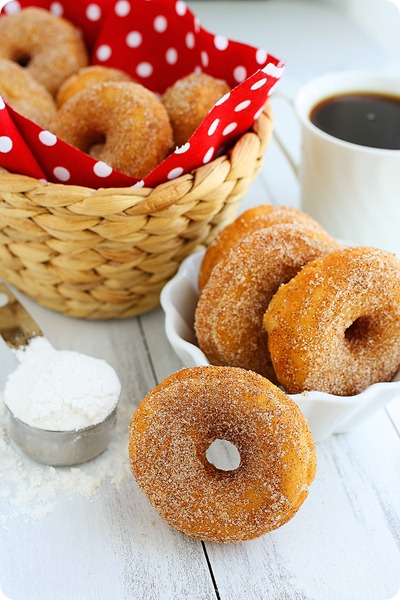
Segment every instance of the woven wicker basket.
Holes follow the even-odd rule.
[[[0,276],[40,304],[70,316],[91,319],[121,318],[140,314],[158,306],[161,288],[174,275],[183,258],[211,241],[218,231],[232,221],[235,216],[238,203],[261,168],[263,157],[272,133],[273,121],[269,103],[250,131],[244,134],[229,153],[187,175],[162,184],[153,189],[143,188],[94,189],[60,184],[48,184],[0,169]]]

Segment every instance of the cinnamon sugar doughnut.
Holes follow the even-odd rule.
[[[279,527],[291,519],[303,503],[315,475],[316,465],[315,445],[306,421],[295,403],[280,390],[258,374],[236,368],[208,366],[182,370],[170,376],[148,394],[139,406],[131,422],[129,450],[132,471],[138,484],[160,516],[176,529],[192,537],[219,542],[237,542],[255,538]],[[218,469],[206,459],[208,447],[217,439],[226,440],[235,445],[240,455],[240,464],[237,469],[228,471]]]
[[[82,90],[94,85],[107,81],[132,81],[132,78],[128,74],[121,70],[99,65],[92,65],[81,69],[76,73],[67,78],[63,83],[58,91],[57,98],[57,104],[59,108],[70,98]]]
[[[220,231],[208,248],[205,254],[200,268],[198,281],[200,290],[202,290],[210,276],[211,272],[217,263],[228,255],[230,251],[241,239],[257,230],[266,228],[272,225],[286,223],[298,223],[303,224],[308,227],[312,227],[320,231],[324,231],[322,227],[313,219],[307,214],[297,209],[280,206],[266,205],[260,205],[246,211],[242,214],[232,223]]]
[[[399,368],[400,362],[400,261],[396,256],[385,251],[366,247],[355,247],[341,250],[305,266],[294,279],[280,288],[272,300],[265,315],[263,324],[268,334],[269,346],[274,367],[280,382],[289,393],[316,390],[343,396],[357,394],[373,383],[391,380]]]
[[[211,364],[237,366],[256,371],[272,381],[277,381],[268,351],[267,336],[262,328],[263,316],[272,297],[281,285],[289,280],[308,262],[336,250],[340,245],[326,234],[299,224],[281,224],[257,231],[245,238],[232,249],[227,258],[219,262],[213,270],[207,283],[200,296],[195,314],[195,331],[199,346]]]
[[[45,129],[49,128],[52,124],[55,116],[56,110],[55,102],[49,92],[22,67],[12,61],[5,59],[0,59],[0,94],[11,107],[24,116],[30,119]]]
[[[141,179],[156,167],[165,157],[173,145],[171,125],[166,110],[154,93],[139,84],[131,82],[105,82],[85,89],[73,96],[62,105],[56,116],[54,131],[63,140],[87,153],[91,153],[91,148],[95,147],[97,158],[123,173]]]
[[[69,21],[55,16],[43,9],[34,7],[28,7],[16,13],[0,17],[0,58],[6,58],[18,63],[26,68],[33,77],[43,85],[50,93],[54,95],[65,78],[88,64],[88,55],[83,41],[79,32]]]
[[[174,134],[174,139],[177,146],[184,145],[204,119],[210,110],[220,98],[230,91],[230,88],[224,80],[216,79],[204,73],[191,73],[191,74],[175,82],[165,93],[162,99],[163,103],[166,108],[171,120]]]

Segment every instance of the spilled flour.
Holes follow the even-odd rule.
[[[31,460],[23,454],[10,438],[7,431],[7,414],[2,397],[0,397],[0,506],[6,507],[6,510],[0,508],[0,528],[7,528],[7,524],[17,517],[28,523],[43,518],[55,509],[60,492],[70,498],[80,496],[89,501],[93,500],[103,485],[108,482],[119,488],[125,480],[131,477],[128,450],[128,433],[132,412],[132,406],[126,406],[121,402],[118,409],[117,423],[112,442],[104,453],[87,463],[74,467],[56,468],[39,464]]]

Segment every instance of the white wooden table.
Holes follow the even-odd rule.
[[[47,310],[19,295],[55,347],[73,350],[104,358],[118,371],[123,388],[116,438],[108,452],[78,469],[52,469],[31,463],[8,441],[4,426],[4,411],[0,409],[0,589],[11,600],[147,600],[189,598],[235,600],[386,600],[397,595],[400,585],[400,408],[393,405],[380,411],[351,434],[335,436],[318,445],[318,471],[309,496],[299,513],[284,527],[257,540],[237,545],[221,545],[196,541],[177,533],[158,518],[130,474],[127,450],[127,432],[131,416],[142,397],[161,380],[182,366],[165,339],[162,309],[121,322],[82,322]],[[304,81],[325,71],[372,67],[396,70],[398,57],[390,56],[345,13],[339,1],[276,0],[253,2],[236,0],[231,2],[194,1],[189,3],[208,29],[267,49],[288,64],[280,89],[292,95]],[[286,155],[299,159],[299,135],[296,120],[289,107],[276,99],[274,103],[276,118],[275,138],[267,152],[264,168],[239,210],[265,202],[298,206],[298,182]],[[7,347],[0,342],[0,389],[16,363]]]

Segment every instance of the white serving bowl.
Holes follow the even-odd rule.
[[[314,391],[289,395],[296,403],[308,421],[315,441],[319,442],[333,434],[349,432],[374,412],[396,398],[400,398],[400,370],[392,381],[373,384],[361,393],[354,396],[337,396],[321,392]],[[206,357],[197,345],[193,324],[195,311],[198,299],[198,289],[197,278],[204,251],[200,251],[190,256],[183,261],[175,277],[166,284],[161,293],[161,304],[165,314],[165,329],[168,340],[178,356],[186,367],[202,366],[210,364]]]

